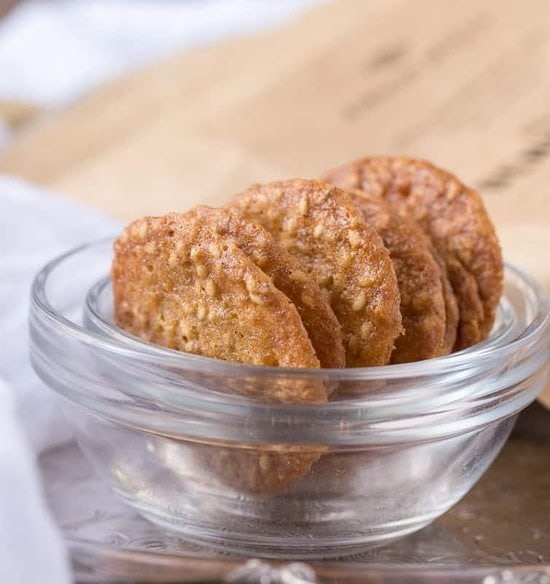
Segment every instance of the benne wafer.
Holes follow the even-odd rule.
[[[172,213],[162,217],[148,217],[137,220],[125,229],[114,245],[115,254],[112,266],[112,274],[115,308],[115,322],[124,329],[148,341],[170,348],[194,354],[256,365],[288,367],[319,368],[319,361],[295,306],[273,283],[271,279],[230,239],[224,239],[208,224],[193,213],[181,214]],[[323,401],[327,398],[312,384],[313,396],[304,387],[294,395],[265,396],[285,403]]]
[[[497,306],[503,290],[503,263],[501,251],[494,229],[478,192],[466,186],[452,174],[425,161],[402,157],[381,157],[359,159],[331,170],[324,175],[325,179],[345,189],[357,188],[386,199],[396,206],[401,214],[417,221],[431,239],[445,263],[447,271],[459,308],[459,319],[457,339],[455,349],[463,349],[483,340],[489,333],[494,322]]]
[[[259,225],[253,225],[225,209],[200,206],[187,213],[196,216],[198,220],[215,226],[216,230],[225,240],[230,239],[264,272],[271,278],[275,286],[287,296],[296,307],[322,367],[327,368],[339,368],[345,366],[345,353],[342,341],[340,325],[322,290],[312,277],[305,273],[296,259],[277,244],[271,234]]]
[[[297,259],[306,273],[310,274],[325,291],[341,326],[347,367],[388,364],[396,338],[402,333],[399,293],[394,269],[388,252],[375,229],[365,223],[361,213],[347,194],[330,184],[315,180],[294,179],[253,186],[230,201],[229,208],[250,222],[259,224],[268,230],[282,247]]]
[[[404,334],[397,338],[391,358],[392,363],[411,362],[436,357],[449,353],[453,346],[446,346],[446,313],[444,292],[442,278],[445,277],[430,250],[431,244],[428,238],[415,223],[400,216],[390,203],[379,197],[373,196],[358,190],[348,191],[355,203],[362,212],[366,221],[370,223],[380,235],[389,251],[395,269],[400,292]]]

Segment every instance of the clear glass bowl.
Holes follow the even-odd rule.
[[[505,293],[491,337],[475,347],[441,358],[410,364],[339,370],[309,370],[256,367],[189,355],[151,345],[125,333],[111,324],[112,300],[107,273],[112,256],[110,240],[80,247],[51,262],[35,277],[30,318],[32,363],[43,380],[61,395],[81,448],[113,490],[153,522],[182,532],[188,539],[228,551],[266,557],[297,558],[337,557],[378,545],[422,528],[455,504],[476,482],[503,446],[518,412],[532,402],[545,385],[548,371],[550,323],[548,298],[532,280],[510,266],[506,270]],[[332,391],[330,403],[316,406],[269,404],[254,397],[269,385],[324,384]]]

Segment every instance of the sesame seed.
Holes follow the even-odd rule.
[[[139,225],[138,232],[138,236],[143,239],[146,237],[148,231],[148,227],[146,222],[144,221]]]
[[[321,236],[324,230],[324,228],[322,224],[321,223],[317,223],[313,231],[313,236],[317,239]]]
[[[355,311],[359,311],[365,308],[367,301],[367,297],[365,293],[360,293],[355,299],[352,305],[352,310]]]
[[[143,249],[144,249],[145,253],[149,254],[151,255],[155,253],[156,249],[156,243],[152,241],[151,241],[146,244],[145,245]]]
[[[359,233],[355,230],[350,230],[348,233],[348,240],[353,248],[356,249],[360,247],[361,243],[361,237]]]

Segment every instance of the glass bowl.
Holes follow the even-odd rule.
[[[112,300],[107,272],[113,255],[111,240],[82,246],[49,263],[38,274],[33,285],[30,320],[32,364],[43,380],[64,398],[64,405],[82,450],[114,491],[151,521],[184,534],[189,540],[235,553],[278,558],[326,558],[354,553],[421,529],[450,508],[474,485],[501,449],[520,410],[532,402],[545,385],[548,371],[550,323],[548,299],[535,282],[510,265],[506,268],[505,291],[491,336],[477,346],[448,356],[412,364],[333,370],[284,369],[243,365],[181,353],[151,345],[116,328],[112,322]],[[331,402],[323,405],[287,405],[262,402],[257,396],[276,383],[288,388],[296,384],[324,384],[331,392]]]

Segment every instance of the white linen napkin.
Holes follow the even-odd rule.
[[[22,100],[48,107],[65,106],[90,89],[131,69],[141,66],[178,50],[183,50],[244,34],[256,33],[280,24],[307,7],[317,4],[322,0],[205,0],[199,2],[162,0],[26,0],[0,23],[0,98]]]
[[[23,433],[17,414],[14,388],[0,381],[0,582],[14,584],[68,584],[70,580],[67,558],[61,537],[50,516],[42,496],[39,477],[34,464],[34,458]]]
[[[60,537],[42,498],[40,481],[35,466],[35,456],[49,447],[71,439],[71,434],[58,405],[55,395],[44,386],[31,368],[28,353],[28,316],[30,287],[35,274],[45,263],[70,248],[89,240],[115,233],[120,228],[117,224],[96,212],[47,193],[15,179],[0,176],[0,322],[2,334],[0,357],[0,582],[8,584],[64,584],[70,582],[67,561]]]

